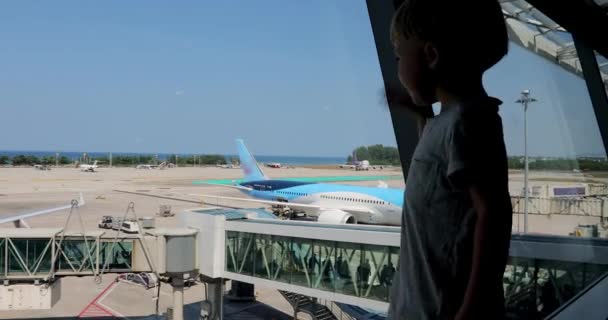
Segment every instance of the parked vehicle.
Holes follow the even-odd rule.
[[[127,220],[122,223],[121,231],[122,231],[126,233],[137,233],[139,232],[139,228],[137,223],[135,221],[131,221]]]
[[[110,216],[103,216],[98,225],[99,228],[107,229],[111,229],[113,225],[113,223],[114,217]]]
[[[159,211],[157,214],[158,216],[163,217],[167,217],[174,216],[174,213],[171,212],[171,206],[169,205],[160,205],[159,207]]]

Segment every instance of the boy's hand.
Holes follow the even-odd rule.
[[[431,106],[419,106],[413,103],[412,99],[404,88],[400,87],[386,86],[381,93],[386,102],[389,107],[401,107],[407,110],[417,118],[421,118],[424,119],[433,117],[434,115],[433,111]]]

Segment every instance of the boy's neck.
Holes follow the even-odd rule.
[[[453,106],[458,105],[464,102],[486,97],[488,96],[483,86],[481,78],[479,80],[471,81],[453,81],[452,83],[456,84],[449,87],[440,86],[436,90],[436,95],[438,100],[441,104],[441,110],[442,112]]]

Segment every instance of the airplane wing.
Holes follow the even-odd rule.
[[[273,205],[279,205],[286,206],[294,208],[313,209],[323,210],[328,208],[313,204],[303,204],[291,202],[285,202],[266,200],[253,199],[236,197],[229,197],[219,196],[200,194],[187,194],[190,196],[194,196],[206,198],[211,198],[225,200],[239,201],[246,202],[259,203]],[[333,207],[330,209],[337,209],[349,212],[356,213],[372,213],[369,209],[365,208],[352,207],[348,207]]]
[[[46,209],[38,211],[6,217],[0,218],[0,224],[10,222],[17,222],[24,219],[42,215],[58,211],[69,209],[72,207],[72,203],[67,205],[61,206],[59,207]],[[85,203],[82,193],[80,193],[80,198],[77,202],[77,207],[83,206]]]

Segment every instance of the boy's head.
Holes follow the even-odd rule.
[[[397,10],[393,18],[391,29],[391,37],[398,60],[400,80],[410,94],[415,104],[422,105],[437,102],[436,94],[438,87],[450,91],[459,91],[458,87],[473,81],[480,81],[484,72],[502,59],[508,50],[508,38],[501,7],[496,0],[468,0],[464,1],[448,0],[405,0]]]

